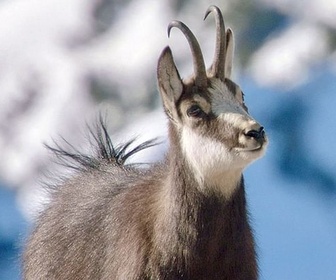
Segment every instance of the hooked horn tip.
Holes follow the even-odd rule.
[[[171,32],[172,26],[169,25],[167,29],[167,34],[169,39],[170,38],[170,34]]]
[[[170,22],[167,29],[168,37],[170,37],[171,29],[174,27],[176,27],[180,25],[182,23],[178,22],[180,21],[174,20]]]
[[[231,44],[232,43],[234,39],[233,37],[233,35],[234,37],[233,32],[231,28],[227,28],[226,33],[226,46],[231,40]]]
[[[206,19],[211,12],[210,7],[209,7],[206,12],[204,17],[203,20],[207,20]]]
[[[207,83],[206,76],[206,72],[202,53],[199,45],[195,36],[194,35],[186,25],[182,22],[177,20],[174,20],[169,23],[168,28],[168,37],[170,34],[170,32],[173,27],[175,27],[182,31],[190,45],[192,53],[194,64],[195,84],[200,87],[206,87]]]
[[[207,8],[209,9],[207,9],[203,20],[205,20],[211,12],[215,12],[220,13],[220,10],[216,5],[212,5]]]

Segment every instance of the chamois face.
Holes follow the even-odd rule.
[[[182,81],[177,70],[169,47],[165,48],[159,59],[158,68],[158,83],[165,111],[170,120],[178,132],[181,149],[187,161],[194,171],[198,180],[202,183],[216,185],[220,182],[225,174],[226,178],[235,177],[234,174],[241,174],[242,170],[250,163],[263,155],[267,144],[267,140],[262,126],[250,116],[244,102],[243,94],[239,86],[230,80],[233,56],[233,33],[229,28],[226,32],[221,13],[215,6],[207,11],[206,17],[211,11],[215,13],[217,24],[217,39],[215,59],[210,70],[206,71],[198,42],[191,32],[183,23],[175,21],[170,24],[168,31],[173,27],[177,27],[186,35],[192,50],[195,72],[188,80]]]
[[[250,116],[246,107],[241,89],[235,83],[228,79],[223,82],[215,77],[207,77],[208,88],[202,89],[196,86],[193,77],[184,83],[180,78],[172,58],[170,49],[166,48],[159,59],[158,74],[159,87],[166,113],[180,135],[180,144],[185,157],[196,172],[197,179],[203,182],[212,182],[216,184],[224,174],[239,173],[250,163],[263,155],[267,144],[267,139],[261,125]]]
[[[228,173],[235,171],[239,172],[250,163],[263,155],[267,142],[265,134],[261,125],[254,120],[248,113],[244,101],[242,92],[236,84],[229,80],[224,83],[216,78],[210,78],[208,82],[209,86],[206,91],[196,90],[191,94],[183,93],[180,101],[177,106],[178,114],[178,118],[175,124],[179,127],[181,134],[181,145],[187,159],[198,172],[200,177],[207,179],[222,175],[223,172]]]

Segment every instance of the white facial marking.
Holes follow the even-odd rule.
[[[235,166],[235,155],[226,148],[224,144],[208,137],[198,135],[190,128],[187,127],[183,128],[181,142],[184,153],[191,167],[195,172],[196,179],[200,185],[204,187],[206,185],[217,188],[223,193],[225,197],[230,197],[238,185],[240,179],[242,168],[239,166]]]
[[[209,88],[209,91],[212,97],[212,112],[217,116],[219,116],[224,113],[234,113],[249,117],[247,113],[242,107],[233,95],[229,90],[225,84],[218,79],[213,79],[211,82],[211,88]]]
[[[247,128],[255,123],[256,122],[252,120],[246,116],[235,112],[224,112],[226,113],[222,113],[219,115],[219,119],[227,123],[228,123],[234,127],[238,128],[241,130],[245,130],[243,129]]]

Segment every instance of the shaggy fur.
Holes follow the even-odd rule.
[[[169,119],[168,127],[169,147],[164,160],[147,168],[126,164],[130,156],[155,144],[155,141],[148,141],[131,149],[132,141],[115,148],[102,121],[97,131],[92,132],[95,156],[61,150],[58,146],[52,149],[65,165],[69,165],[77,171],[76,176],[63,182],[52,194],[52,198],[47,208],[40,216],[28,241],[24,256],[24,280],[72,280],[117,279],[121,280],[166,279],[257,280],[258,272],[253,235],[249,224],[244,190],[243,169],[252,162],[263,155],[267,145],[267,140],[262,126],[250,116],[244,103],[242,91],[230,79],[233,54],[233,32],[225,29],[220,9],[211,5],[206,14],[213,12],[216,18],[217,34],[216,55],[209,74],[206,70],[200,48],[195,37],[183,23],[174,20],[169,26],[169,30],[174,27],[180,29],[188,40],[192,51],[195,73],[188,80],[181,80],[169,47],[164,49],[158,61],[157,78],[164,109]]]
[[[229,202],[214,193],[206,194],[184,182],[192,181],[197,185],[187,164],[183,159],[177,158],[179,146],[174,127],[170,126],[171,146],[177,153],[169,153],[164,162],[146,169],[125,165],[126,159],[136,152],[151,146],[153,142],[145,143],[127,152],[130,143],[114,148],[102,123],[96,141],[97,157],[57,149],[53,149],[57,156],[77,163],[78,174],[63,185],[53,195],[52,201],[40,217],[28,243],[24,257],[24,278],[38,280],[74,279],[252,279],[256,279],[257,272],[255,258],[254,244],[247,216],[243,179],[239,183],[238,190]]]

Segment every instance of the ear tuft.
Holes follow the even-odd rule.
[[[177,69],[174,62],[171,50],[168,46],[162,52],[159,58],[157,70],[157,76],[160,92],[163,102],[164,108],[169,117],[174,120],[177,120],[177,114],[176,103],[182,95],[183,89],[183,84]]]

